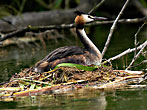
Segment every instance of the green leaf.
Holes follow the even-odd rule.
[[[89,71],[93,71],[97,69],[97,67],[91,67],[78,64],[68,63],[60,63],[62,64],[58,64],[55,68],[55,69],[61,67],[76,67],[77,69]]]

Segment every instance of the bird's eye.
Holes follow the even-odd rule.
[[[92,18],[89,14],[88,17],[88,18]]]
[[[93,19],[93,16],[89,15],[88,14],[88,18]]]

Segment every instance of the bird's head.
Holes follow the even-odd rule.
[[[95,21],[105,20],[108,18],[102,17],[98,17],[87,14],[79,11],[75,11],[75,12],[77,15],[75,19],[75,24],[77,25],[81,25],[81,26],[85,24],[86,23],[92,22]]]

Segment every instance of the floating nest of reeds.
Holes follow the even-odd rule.
[[[103,90],[123,88],[128,85],[131,84],[135,84],[139,83],[144,80],[144,73],[141,71],[133,71],[117,70],[113,70],[111,66],[102,66],[94,67],[94,70],[90,71],[79,69],[75,67],[68,67],[64,66],[63,68],[62,66],[47,72],[42,73],[38,73],[31,71],[31,68],[22,70],[20,73],[17,73],[12,76],[9,82],[0,85],[0,97],[2,98],[9,97],[26,96],[42,94],[47,93],[60,93],[69,91],[74,90],[85,88],[99,89]]]

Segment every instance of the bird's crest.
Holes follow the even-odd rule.
[[[78,11],[73,12],[78,15],[85,14],[85,13],[77,10]]]

